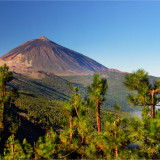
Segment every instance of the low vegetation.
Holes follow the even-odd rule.
[[[118,104],[114,104],[114,111],[107,111],[102,108],[103,104],[105,101],[105,93],[107,92],[108,84],[106,79],[101,78],[99,74],[94,74],[93,81],[88,87],[88,92],[89,96],[85,98],[79,93],[78,88],[69,83],[67,85],[70,92],[70,98],[64,102],[49,99],[35,95],[29,92],[17,92],[14,88],[11,92],[8,87],[4,95],[4,89],[6,85],[12,78],[8,79],[12,74],[3,66],[0,71],[1,93],[1,115],[0,150],[0,156],[4,159],[160,159],[160,112],[152,110],[156,108],[154,106],[151,111],[150,105],[156,106],[157,98],[155,94],[152,100],[152,93],[150,92],[153,88],[149,88],[148,74],[144,70],[139,70],[134,73],[126,75],[124,84],[129,89],[133,91],[133,94],[129,95],[128,98],[132,104],[138,104],[143,106],[142,119],[135,117],[129,118],[122,116],[121,111],[122,106]],[[159,81],[157,81],[153,87],[157,90],[159,87]],[[145,97],[146,101],[141,100]]]

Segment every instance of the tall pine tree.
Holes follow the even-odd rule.
[[[100,112],[100,107],[102,103],[104,100],[104,96],[106,93],[108,87],[107,80],[103,78],[102,79],[98,73],[96,73],[94,74],[93,83],[89,86],[88,87],[88,94],[89,94],[91,99],[95,102],[97,111],[97,125],[98,133],[102,132],[101,131],[101,127]]]
[[[157,103],[157,98],[156,93],[157,95],[160,91],[160,81],[155,81],[154,84],[150,84],[149,80],[148,73],[141,69],[137,70],[137,71],[130,74],[127,74],[125,77],[124,85],[131,91],[134,91],[134,93],[129,94],[128,97],[129,102],[134,105],[139,106],[151,106],[151,119],[154,119],[155,117],[155,106]],[[136,95],[135,93],[136,90]]]

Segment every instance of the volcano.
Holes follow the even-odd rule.
[[[99,72],[106,71],[109,69],[92,59],[84,55],[70,49],[64,47],[55,43],[43,36],[42,36],[37,39],[32,40],[26,42],[12,50],[7,53],[0,58],[0,65],[4,65],[2,64],[5,63],[10,67],[10,70],[20,73],[29,74],[35,72],[42,71],[46,72],[53,73],[60,76],[71,75],[87,75],[92,74],[95,72]]]

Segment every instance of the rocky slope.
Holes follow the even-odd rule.
[[[106,71],[109,69],[108,68],[93,60],[92,59],[77,52],[61,46],[49,40],[43,36],[42,36],[37,39],[32,40],[26,42],[12,50],[7,53],[0,58],[0,65],[4,64],[2,63],[7,63],[7,65],[11,68],[9,69],[18,73],[21,73],[33,75],[35,73],[33,72],[41,71],[53,73],[57,75],[87,75],[92,74],[95,72],[99,72]]]

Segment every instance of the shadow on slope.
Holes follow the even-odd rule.
[[[18,129],[15,136],[15,139],[17,139],[22,143],[24,138],[33,146],[35,141],[36,142],[37,142],[39,138],[39,137],[44,136],[46,132],[45,129],[40,128],[43,126],[36,124],[35,124],[28,120],[27,119],[25,111],[21,110],[18,108],[13,104],[12,105],[8,110],[7,112],[9,120],[6,121],[5,138],[6,141],[9,136],[10,136],[10,128],[12,123],[14,123],[17,127],[18,125]],[[24,114],[19,114],[22,113]]]
[[[67,84],[68,81],[60,77],[53,74],[46,74],[46,77],[45,77],[41,79],[34,79],[20,74],[14,73],[14,80],[8,85],[11,87],[15,87],[19,90],[27,92],[32,93],[35,95],[42,96],[46,98],[60,100],[64,101],[65,100],[69,99],[70,95],[70,89]],[[70,84],[74,87],[78,87],[80,91],[81,94],[84,95],[86,94],[85,90],[87,90],[82,85],[74,83]]]

